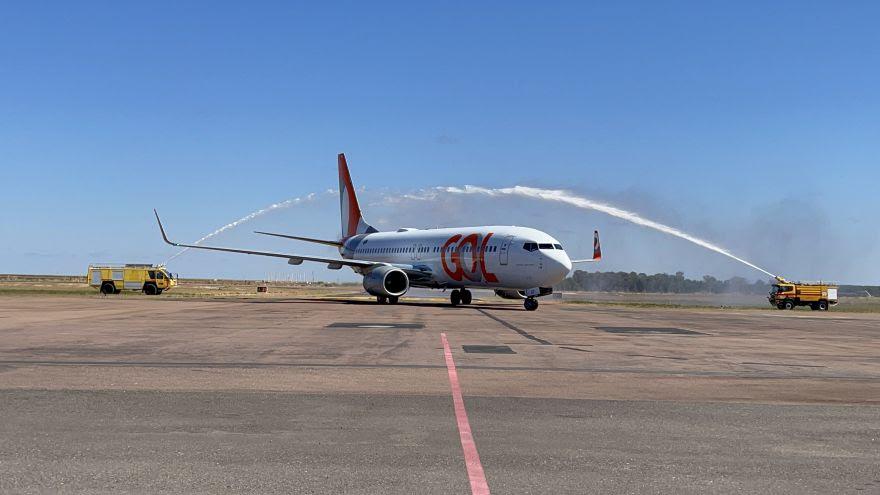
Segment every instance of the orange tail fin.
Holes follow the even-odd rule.
[[[338,156],[338,161],[340,193],[341,229],[343,239],[360,234],[377,232],[377,230],[368,224],[363,218],[352,182],[344,154],[341,152]]]

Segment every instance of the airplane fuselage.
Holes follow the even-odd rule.
[[[446,287],[453,288],[478,287],[518,290],[541,287],[551,287],[564,279],[571,269],[571,261],[558,241],[544,232],[531,228],[511,226],[480,226],[434,229],[401,229],[395,232],[378,232],[353,236],[345,240],[339,249],[343,259],[356,259],[409,267],[411,286],[437,288]],[[421,276],[412,276],[413,272],[419,272]]]

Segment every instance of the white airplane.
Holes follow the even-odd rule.
[[[537,297],[551,294],[553,285],[562,281],[570,271],[573,263],[600,261],[601,255],[598,232],[594,232],[594,251],[592,259],[570,260],[560,243],[548,234],[532,228],[512,226],[487,226],[429,229],[402,228],[392,232],[380,232],[366,222],[361,213],[344,154],[338,154],[342,238],[336,241],[265,232],[256,233],[338,247],[342,259],[176,243],[169,240],[156,211],[155,215],[165,242],[174,246],[284,258],[293,266],[306,261],[325,263],[329,269],[339,269],[346,265],[363,276],[363,288],[380,302],[394,304],[412,287],[451,289],[450,299],[451,305],[472,304],[472,295],[469,288],[491,288],[502,298],[524,300],[524,309],[532,311],[538,308]]]

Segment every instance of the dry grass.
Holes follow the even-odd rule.
[[[743,309],[768,310],[772,309],[765,296],[736,294],[713,294],[709,293],[687,294],[627,293],[593,292],[565,292],[563,296],[563,302],[577,304],[618,305],[632,307],[706,308],[723,309]],[[831,311],[867,313],[880,313],[880,297],[869,297],[842,297],[839,304],[833,307]],[[798,307],[797,311],[812,311],[807,307]]]
[[[334,285],[322,283],[312,284],[294,284],[287,282],[267,282],[248,280],[181,279],[179,286],[157,297],[166,298],[233,298],[350,297],[364,295],[360,284],[350,284]],[[564,292],[562,299],[563,303],[642,307],[740,309],[771,310],[765,296],[734,294],[649,294],[594,292]],[[59,297],[102,297],[95,288],[88,287],[85,276],[19,275],[0,275],[0,295],[6,296],[27,295],[39,295]],[[866,297],[845,297],[830,311],[868,313],[880,313],[880,297]],[[137,298],[155,297],[132,291],[124,291],[120,294],[112,297]],[[256,293],[260,284],[269,287],[269,293]],[[806,307],[800,307],[797,311],[811,311]]]
[[[158,296],[163,298],[190,298],[243,297],[266,298],[301,297],[324,297],[361,291],[360,286],[350,285],[267,283],[259,281],[235,280],[182,279],[178,286]],[[14,296],[19,295],[69,296],[78,297],[102,297],[96,288],[88,287],[85,277],[65,276],[20,275],[0,275],[0,295]],[[113,297],[136,298],[147,298],[156,296],[147,296],[137,291],[125,291]],[[257,293],[257,286],[268,286],[268,293]]]

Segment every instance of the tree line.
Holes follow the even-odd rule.
[[[707,275],[700,280],[696,280],[685,278],[684,273],[680,271],[673,275],[662,273],[648,275],[644,273],[628,272],[589,272],[576,270],[570,277],[565,279],[557,288],[561,290],[576,291],[625,292],[647,293],[729,293],[752,294],[767,294],[773,281],[767,280],[758,280],[751,282],[742,277],[735,277],[725,280],[720,280],[714,277]]]

